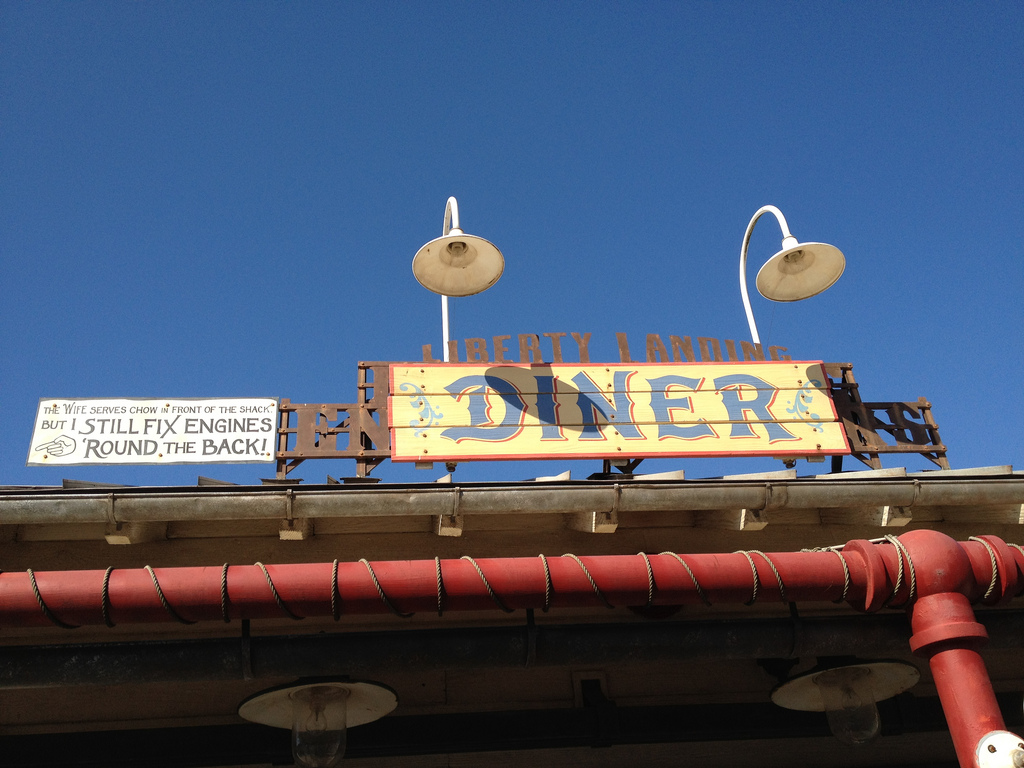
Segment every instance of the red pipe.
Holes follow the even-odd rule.
[[[510,609],[539,608],[550,607],[586,607],[647,605],[651,584],[646,562],[650,563],[654,584],[652,603],[660,606],[700,603],[702,591],[710,603],[744,603],[753,599],[779,601],[783,590],[787,601],[839,601],[846,583],[842,560],[833,552],[759,553],[698,554],[679,559],[669,554],[641,556],[546,557],[548,576],[542,558],[479,559],[475,564],[467,559],[441,561],[444,610],[489,610],[501,604]],[[186,621],[222,620],[222,566],[116,570],[109,573],[106,614],[112,623],[174,622],[172,611]],[[303,617],[332,615],[332,563],[266,565],[266,574],[259,565],[230,566],[227,570],[227,609],[230,619],[282,618],[288,611]],[[64,624],[104,624],[103,570],[0,574],[0,626],[44,626],[52,623],[46,612]],[[435,560],[338,563],[337,577],[340,614],[386,613],[390,610],[373,579],[397,612],[437,611],[438,581]],[[858,553],[844,555],[850,575],[847,598],[852,604],[865,606],[865,565]],[[267,574],[285,608],[276,601]],[[158,592],[163,594],[171,610],[163,606]],[[34,576],[39,594],[31,587]]]
[[[893,544],[851,540],[837,557],[836,551],[759,554],[755,553],[674,555],[595,556],[546,558],[548,578],[542,558],[505,558],[476,560],[484,579],[471,560],[441,560],[444,610],[493,610],[500,604],[513,609],[555,607],[638,606],[647,605],[651,588],[647,561],[654,579],[652,605],[681,605],[702,602],[701,589],[709,603],[745,603],[757,600],[837,601],[842,598],[859,610],[873,612],[887,604],[897,607],[913,604],[907,559]],[[304,616],[332,616],[332,563],[266,565],[230,566],[227,570],[227,603],[222,604],[222,566],[142,569],[119,569],[109,572],[106,607],[110,623],[168,622],[179,616],[185,621],[222,620],[224,607],[232,619],[281,618],[289,612]],[[959,543],[935,531],[914,531],[900,538],[916,570],[916,598],[954,591],[977,603],[993,604],[1013,598],[1024,584],[1024,553],[994,537]],[[47,626],[54,620],[71,625],[104,623],[104,571],[0,572],[0,626]],[[373,578],[397,612],[437,611],[438,580],[435,560],[338,563],[336,609],[343,615],[389,612]],[[986,598],[995,559],[994,589]],[[901,559],[906,572],[897,590]],[[268,574],[282,604],[274,597]],[[161,591],[171,609],[162,606]]]
[[[884,542],[851,541],[837,552],[758,553],[674,555],[510,558],[440,561],[442,590],[439,596],[437,560],[339,563],[335,580],[334,563],[238,566],[225,569],[217,566],[99,571],[0,573],[0,626],[82,625],[87,624],[270,618],[423,611],[508,609],[563,607],[677,605],[698,603],[750,603],[756,599],[795,601],[846,601],[859,610],[876,611],[886,606],[907,608],[912,622],[911,650],[928,659],[962,766],[973,766],[975,745],[987,734],[1004,726],[979,650],[988,636],[976,621],[970,603],[997,604],[1019,595],[1024,584],[1024,551],[991,535],[959,543],[937,531],[917,530]]]
[[[1022,572],[1021,567],[1009,568],[1003,564],[1013,563],[1013,550],[994,536],[959,544],[948,538],[938,539],[931,532],[913,531],[901,538],[912,553],[915,569],[921,572],[917,598],[909,607],[913,635],[909,643],[914,653],[927,658],[961,766],[975,766],[976,747],[985,735],[1006,728],[979,649],[988,638],[985,628],[977,623],[969,597],[986,599],[991,602],[1001,602],[1017,594]]]

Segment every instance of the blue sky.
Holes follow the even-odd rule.
[[[797,238],[835,243],[848,257],[845,276],[825,294],[791,305],[753,298],[761,336],[801,358],[852,362],[866,400],[931,400],[953,467],[1024,464],[1020,434],[1024,271],[1024,5],[1018,3],[661,3],[12,3],[0,4],[0,240],[6,300],[0,303],[0,400],[7,428],[0,444],[0,484],[59,484],[62,477],[140,484],[193,484],[200,474],[246,483],[272,475],[271,465],[37,468],[24,466],[39,397],[287,397],[296,402],[350,402],[359,360],[419,360],[421,345],[440,341],[439,299],[414,282],[409,263],[421,244],[439,235],[447,196],[458,197],[464,230],[496,242],[506,257],[505,274],[486,294],[452,301],[453,338],[551,332],[592,332],[591,360],[617,361],[616,331],[639,347],[648,333],[747,339],[736,274],[743,229],[760,205],[778,205]],[[463,465],[458,480],[517,479],[569,469],[584,478],[599,462]],[[782,467],[768,459],[657,461],[651,470],[682,468],[693,477]],[[751,275],[780,246],[778,227],[764,218],[751,239]],[[294,473],[309,482],[355,473],[353,462],[308,462]],[[385,463],[373,473],[389,481],[428,481],[441,474]]]

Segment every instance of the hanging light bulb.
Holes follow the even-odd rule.
[[[333,768],[341,762],[346,749],[348,728],[377,720],[395,709],[397,701],[394,691],[382,684],[344,679],[314,678],[254,694],[239,705],[238,714],[246,720],[278,728],[291,728],[292,755],[298,768]]]
[[[864,744],[875,738],[880,732],[880,716],[873,696],[870,678],[872,670],[863,666],[848,666],[828,670],[811,677],[820,692],[831,731],[840,741],[850,744]]]
[[[328,685],[317,685],[295,690],[291,695],[292,703],[292,753],[297,766],[301,768],[333,768],[339,764],[345,752],[347,737],[347,701],[350,693],[346,688]]]
[[[880,731],[880,718],[876,702],[893,697],[911,688],[920,678],[920,672],[913,665],[898,661],[859,661],[850,657],[834,657],[830,659],[821,659],[815,668],[783,682],[772,691],[771,698],[776,705],[793,710],[825,712],[833,735],[846,744],[863,744],[877,737]]]

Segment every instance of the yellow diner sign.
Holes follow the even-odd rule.
[[[831,399],[829,382],[821,362],[784,362],[577,364],[403,364],[390,366],[389,424],[393,461],[451,461],[501,459],[756,456],[800,457],[845,454],[851,452]]]

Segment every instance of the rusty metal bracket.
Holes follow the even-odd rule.
[[[374,467],[390,456],[390,437],[388,427],[388,392],[389,362],[359,362],[357,383],[358,403],[295,404],[288,399],[282,399],[279,408],[277,459],[277,478],[282,480],[306,459],[355,459],[357,464],[357,477],[366,477]]]
[[[882,469],[880,454],[916,453],[925,457],[942,469],[950,469],[946,454],[946,450],[931,412],[931,404],[923,397],[916,402],[865,402],[860,399],[859,384],[855,381],[850,363],[832,363],[824,365],[831,382],[831,391],[836,410],[845,428],[853,457],[874,469]]]

